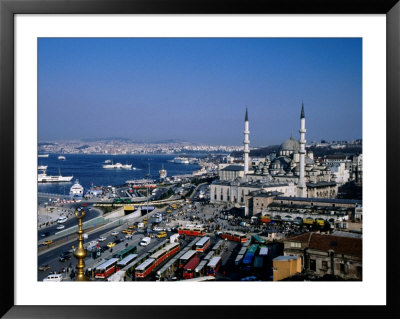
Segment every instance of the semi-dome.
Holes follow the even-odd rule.
[[[290,139],[286,140],[282,145],[281,143],[280,150],[283,151],[299,151],[300,147],[299,142],[292,137],[294,136],[291,136]]]

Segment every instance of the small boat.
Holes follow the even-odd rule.
[[[104,163],[107,163],[105,164],[110,163],[111,163],[111,160],[107,159],[109,160],[105,160]]]
[[[48,166],[46,165],[38,165],[38,170],[46,170]]]
[[[58,230],[61,230],[65,228],[65,226],[64,225],[60,225],[59,226],[58,225],[56,229]]]
[[[66,157],[64,156],[58,156],[58,160],[66,160]]]
[[[49,154],[38,154],[38,157],[42,157],[44,158],[47,157],[45,158],[49,157]]]

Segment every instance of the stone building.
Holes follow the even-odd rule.
[[[321,277],[325,275],[331,275],[339,277],[343,279],[362,280],[362,239],[358,238],[320,234],[316,233],[306,233],[284,240],[284,256],[297,256],[301,258],[302,262],[302,268],[305,273]]]

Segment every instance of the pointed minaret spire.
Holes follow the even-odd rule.
[[[304,109],[304,103],[302,102],[301,117],[300,116],[301,120],[303,118],[305,118]]]
[[[300,136],[299,145],[300,143],[299,155],[300,153],[299,172],[299,178],[297,187],[298,189],[298,197],[307,197],[307,192],[305,176],[305,156],[306,152],[305,147],[306,143],[305,136],[306,130],[305,125],[304,104],[302,101],[302,107],[300,121],[300,131],[299,129]]]
[[[246,105],[246,110],[244,128],[244,142],[243,140],[244,146],[244,173],[246,176],[249,172],[248,168],[249,166],[249,155],[250,151],[249,146],[250,143],[249,138],[249,133],[250,133],[249,129],[248,112],[247,107]]]

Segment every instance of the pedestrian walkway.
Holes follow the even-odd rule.
[[[39,229],[42,228],[55,224],[60,216],[65,216],[68,218],[72,216],[74,212],[72,208],[68,208],[53,206],[45,206],[39,205],[38,208],[38,214],[37,225]]]

